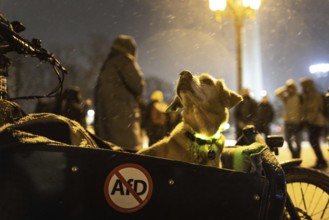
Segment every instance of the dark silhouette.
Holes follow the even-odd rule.
[[[327,163],[324,158],[321,150],[320,141],[321,134],[326,122],[323,112],[324,112],[324,107],[323,96],[316,88],[313,79],[309,78],[300,79],[300,83],[302,87],[303,92],[302,93],[302,121],[307,131],[308,135],[309,141],[312,147],[317,158],[316,164],[312,167],[318,169],[322,169],[327,167]]]
[[[80,88],[77,86],[71,86],[66,88],[61,96],[60,95],[58,106],[57,113],[70,119],[74,120],[78,122],[85,128],[86,127],[86,123],[85,116],[86,118],[86,113],[84,109],[81,93]]]
[[[324,114],[326,118],[326,123],[325,132],[326,140],[329,141],[329,89],[328,89],[324,97]]]
[[[254,119],[257,109],[257,101],[250,96],[250,90],[247,88],[245,88],[240,92],[243,98],[243,101],[242,101],[236,106],[234,110],[234,114],[236,126],[236,138],[238,138],[242,135],[242,131],[245,126],[250,125],[254,125],[255,117]]]
[[[263,96],[261,102],[258,104],[257,109],[255,116],[255,126],[257,131],[264,134],[266,136],[270,134],[270,125],[274,118],[274,111],[272,106],[270,102],[269,101],[267,96]]]

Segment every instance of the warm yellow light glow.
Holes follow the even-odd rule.
[[[258,10],[261,4],[261,0],[243,0],[243,6],[245,7],[249,7],[255,10]]]
[[[227,2],[226,4],[226,0],[209,0],[209,6],[210,10],[214,11],[221,10],[223,10],[221,11],[225,10]]]

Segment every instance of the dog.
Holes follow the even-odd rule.
[[[137,154],[152,156],[205,165],[216,167],[220,167],[220,157],[223,150],[225,139],[222,133],[224,123],[228,121],[228,110],[237,104],[242,101],[242,97],[233,91],[229,90],[226,86],[223,80],[218,80],[206,73],[194,76],[188,71],[181,71],[177,86],[175,98],[169,106],[166,112],[177,111],[180,107],[182,110],[182,122],[177,125],[169,135],[148,148],[138,151]]]

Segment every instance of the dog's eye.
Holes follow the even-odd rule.
[[[208,85],[213,85],[213,81],[211,79],[205,78],[203,79],[201,79],[200,82]]]

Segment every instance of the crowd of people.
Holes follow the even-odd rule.
[[[300,158],[302,149],[301,145],[304,131],[307,135],[308,140],[314,152],[317,159],[313,168],[322,169],[328,166],[321,150],[321,139],[326,133],[325,131],[328,125],[328,99],[329,101],[328,95],[323,94],[317,90],[314,80],[311,78],[302,78],[300,81],[301,92],[298,92],[298,88],[294,80],[290,79],[286,81],[285,85],[275,90],[274,94],[283,103],[283,111],[282,113],[284,137],[293,158]],[[270,128],[271,124],[273,121],[275,113],[274,109],[267,96],[263,96],[261,102],[259,103],[251,97],[249,89],[245,88],[240,92],[244,99],[241,103],[236,106],[234,110],[235,125],[236,131],[236,138],[240,137],[243,128],[247,125],[254,125],[257,131],[267,136],[271,133]]]
[[[323,134],[328,122],[327,107],[325,95],[317,90],[314,80],[310,78],[300,78],[300,84],[302,91],[299,93],[295,82],[291,79],[286,81],[286,85],[277,89],[275,93],[282,101],[284,104],[284,128],[285,139],[287,142],[293,158],[298,158],[301,154],[301,137],[302,131],[306,131],[309,141],[316,156],[317,160],[314,167],[320,169],[325,168],[328,166],[321,150],[320,139]]]
[[[94,124],[95,134],[101,138],[117,145],[129,152],[136,152],[142,148],[143,142],[143,131],[149,139],[148,146],[153,144],[167,135],[176,124],[181,120],[180,113],[175,112],[169,114],[165,112],[168,105],[164,100],[163,92],[159,90],[153,92],[146,103],[143,98],[145,83],[141,69],[136,59],[137,53],[137,46],[134,38],[127,35],[119,35],[112,43],[109,54],[105,61],[98,77],[94,92],[94,99],[95,117]],[[301,145],[303,132],[305,132],[317,158],[314,168],[322,169],[328,166],[321,150],[320,142],[324,129],[328,128],[329,96],[329,89],[327,95],[317,91],[314,81],[310,78],[302,78],[300,82],[301,92],[299,92],[295,81],[291,79],[287,80],[285,85],[275,90],[274,94],[283,103],[283,110],[282,114],[284,133],[284,137],[293,158],[300,158],[302,149]],[[254,125],[257,131],[265,136],[271,134],[271,127],[276,113],[271,103],[265,94],[259,103],[252,97],[248,88],[244,88],[240,92],[244,100],[233,109],[233,117],[235,121],[236,139],[241,136],[243,128],[247,125]],[[91,107],[90,99],[83,101],[79,87],[73,86],[67,88],[59,99],[55,101],[51,111],[79,122],[82,126],[86,128],[86,110]],[[43,102],[39,102],[35,112],[50,111]]]

